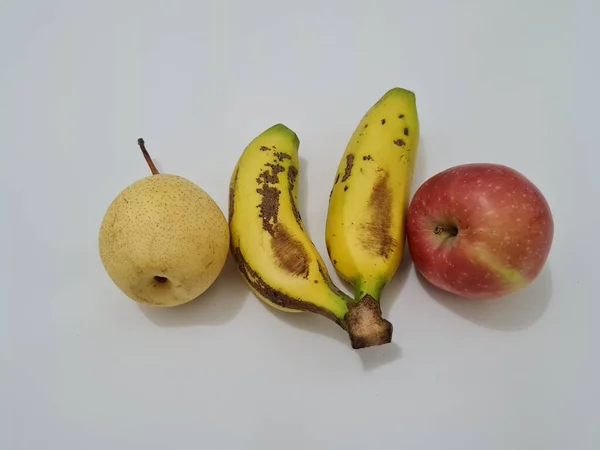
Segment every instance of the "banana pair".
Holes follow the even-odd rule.
[[[275,308],[290,312],[309,311],[329,318],[348,333],[353,348],[357,349],[389,343],[392,338],[393,325],[382,317],[380,299],[382,291],[398,269],[402,256],[405,238],[405,221],[419,140],[419,124],[414,93],[404,89],[394,87],[367,111],[351,137],[335,175],[328,208],[326,227],[326,245],[329,258],[338,275],[353,287],[355,293],[351,298],[333,283],[323,260],[305,229],[298,207],[298,159],[299,139],[293,131],[280,123],[261,133],[245,148],[235,168],[230,183],[229,208],[230,246],[239,270],[250,289],[257,297]]]

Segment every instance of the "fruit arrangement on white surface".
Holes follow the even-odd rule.
[[[393,325],[381,315],[380,299],[383,291],[398,270],[406,241],[416,269],[428,282],[467,301],[505,297],[534,282],[549,256],[554,232],[553,216],[543,195],[535,185],[516,170],[499,164],[471,163],[453,167],[434,175],[420,186],[411,200],[412,181],[419,150],[420,129],[415,94],[407,89],[392,88],[367,110],[352,134],[333,178],[326,220],[325,241],[329,260],[339,277],[351,286],[352,295],[335,285],[301,218],[298,202],[299,166],[298,161],[299,137],[283,124],[274,125],[254,138],[242,152],[230,179],[228,220],[210,196],[197,185],[178,176],[158,174],[141,138],[139,144],[153,174],[128,186],[110,205],[101,225],[99,241],[101,259],[112,281],[131,299],[150,306],[173,307],[196,299],[217,279],[230,252],[247,287],[266,304],[286,312],[310,312],[324,316],[347,332],[353,349],[382,345],[392,341]]]

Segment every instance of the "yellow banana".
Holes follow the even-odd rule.
[[[339,276],[354,287],[356,301],[367,296],[379,302],[382,290],[397,271],[402,257],[405,239],[405,220],[417,154],[420,131],[414,92],[399,88],[393,88],[368,110],[353,133],[338,168],[330,198],[326,226],[326,243],[328,254]]]
[[[267,304],[283,311],[309,311],[327,317],[348,332],[353,348],[362,348],[391,342],[392,325],[376,314],[378,305],[373,302],[357,302],[337,288],[331,280],[323,260],[307,233],[298,209],[298,156],[299,140],[294,132],[282,124],[278,124],[261,133],[245,148],[236,165],[230,183],[229,208],[229,219],[231,250],[240,272],[252,292]]]

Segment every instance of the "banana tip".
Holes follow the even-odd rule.
[[[284,136],[288,139],[292,141],[297,147],[299,144],[299,139],[296,133],[289,127],[282,123],[277,123],[265,131],[265,133],[276,133]]]

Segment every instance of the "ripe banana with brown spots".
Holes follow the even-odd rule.
[[[405,242],[405,223],[419,140],[419,123],[414,92],[399,88],[393,88],[368,110],[353,133],[338,168],[330,198],[326,226],[326,243],[328,254],[339,276],[353,286],[356,300],[373,299],[378,305],[382,291],[397,271],[401,261]]]
[[[231,241],[231,250],[239,271],[252,292],[267,304],[280,310],[292,312],[307,311],[319,314],[331,320],[348,332],[353,349],[385,344],[391,341],[392,326],[377,313],[378,305],[367,302],[357,302],[334,285],[329,275],[323,260],[307,233],[298,209],[298,158],[299,140],[295,133],[284,125],[278,124],[261,133],[245,148],[234,170],[230,183],[229,208],[229,222]]]

